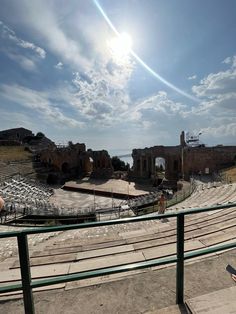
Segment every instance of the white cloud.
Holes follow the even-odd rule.
[[[219,138],[226,137],[235,137],[236,135],[236,122],[234,123],[229,123],[225,125],[219,125],[211,127],[207,127],[202,129],[202,132],[208,135],[208,136],[212,136],[219,139]]]
[[[61,70],[63,67],[63,63],[62,62],[58,62],[54,67],[59,70]]]
[[[102,65],[100,64],[92,70],[87,72],[83,76],[77,72],[73,74],[76,76],[74,77],[73,84],[76,89],[71,95],[70,93],[68,100],[73,107],[87,120],[93,122],[93,125],[108,126],[122,120],[122,113],[127,110],[131,104],[129,94],[127,88],[127,84],[132,73],[134,64],[130,61],[123,65],[118,65],[112,62],[112,60],[108,60],[108,62]]]
[[[142,114],[137,114],[138,112],[141,113],[145,111],[149,111],[151,117],[154,114],[169,116],[173,116],[182,112],[183,112],[186,107],[186,106],[178,102],[173,102],[175,101],[170,100],[166,92],[162,91],[161,91],[154,95],[147,98],[142,101],[139,101],[131,111],[133,115],[137,117],[142,118]]]
[[[203,101],[198,105],[193,107],[190,111],[186,112],[186,116],[189,121],[192,121],[193,125],[199,125],[206,137],[210,140],[220,138],[223,142],[227,140],[233,141],[235,135],[236,125],[236,61],[236,56],[226,58],[223,62],[229,66],[225,71],[211,73],[202,79],[199,84],[192,87],[193,91],[198,97],[202,97]]]
[[[225,71],[221,71],[216,73],[211,73],[206,77],[201,80],[199,85],[194,85],[192,88],[193,92],[199,97],[215,98],[216,97],[223,94],[232,93],[236,92],[236,65],[235,67],[236,61],[235,64],[233,63],[230,68]]]
[[[22,40],[19,40],[18,45],[22,47],[23,48],[29,48],[36,52],[40,58],[41,57],[43,60],[46,56],[46,54],[45,50],[37,46],[32,43],[27,42]]]
[[[197,77],[197,75],[191,75],[193,76],[189,76],[188,79],[189,80],[195,80]]]
[[[229,64],[232,62],[232,57],[229,57],[225,58],[222,62],[222,63]]]

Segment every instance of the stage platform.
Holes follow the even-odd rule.
[[[91,179],[82,179],[84,180],[70,181],[67,182],[61,187],[65,190],[85,193],[122,199],[132,198],[147,194],[154,189],[150,186],[140,186],[135,183],[122,180],[111,179],[106,181]]]

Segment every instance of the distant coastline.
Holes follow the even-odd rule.
[[[130,149],[131,150],[126,149],[128,150],[123,149],[119,150],[118,149],[116,150],[110,150],[109,152],[111,157],[116,156],[126,163],[129,163],[130,167],[134,166],[133,165],[132,150]]]

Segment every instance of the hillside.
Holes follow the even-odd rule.
[[[221,175],[224,179],[226,182],[231,183],[235,183],[236,181],[236,166],[229,168],[222,171],[221,170]]]
[[[36,174],[32,160],[32,154],[29,152],[24,150],[24,147],[20,146],[0,146],[0,181],[4,181],[7,178],[17,174],[21,174],[23,176],[29,176],[33,178],[36,178]]]
[[[32,155],[30,152],[24,150],[24,147],[20,146],[0,146],[0,161],[4,162],[19,161],[31,161]]]

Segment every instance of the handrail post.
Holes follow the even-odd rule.
[[[30,269],[29,256],[28,247],[27,234],[23,233],[21,233],[17,235],[18,246],[19,252],[19,257],[21,274],[22,286],[23,294],[24,306],[25,314],[33,314],[35,313],[34,309],[33,296],[31,286],[31,276]]]
[[[181,214],[177,216],[177,263],[176,282],[176,304],[182,304],[184,301],[184,214]]]

